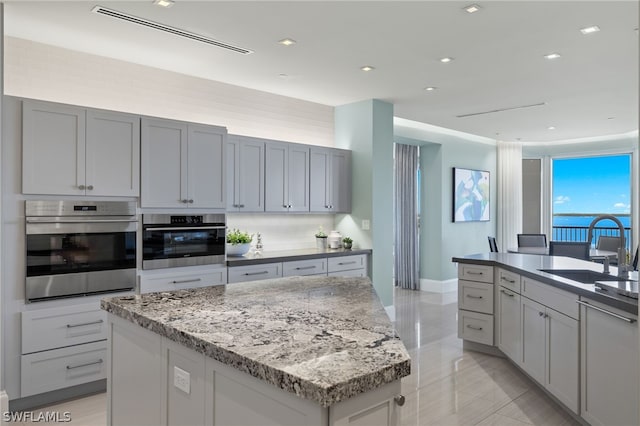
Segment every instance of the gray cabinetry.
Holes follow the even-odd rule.
[[[496,313],[498,323],[497,327],[497,343],[500,350],[511,359],[518,364],[522,362],[521,355],[521,320],[520,316],[521,308],[521,295],[512,290],[502,286],[498,286],[498,291]]]
[[[265,152],[265,210],[271,212],[309,212],[309,161],[310,147],[303,145],[270,141],[266,143]]]
[[[458,269],[458,305],[459,309],[458,320],[458,337],[466,340],[489,345],[494,345],[493,287],[494,267],[481,265],[459,264]]]
[[[24,100],[23,105],[23,193],[28,194],[121,196],[137,196],[139,192],[140,118],[133,115],[30,100]]]
[[[142,120],[141,136],[142,140],[142,184],[141,203],[142,207],[189,208],[207,208],[224,209],[226,201],[226,129],[221,127],[201,125],[168,120],[146,118]]]
[[[265,194],[264,180],[265,156],[265,141],[260,139],[234,135],[229,135],[227,143],[227,211],[248,212],[261,212],[265,210],[264,200]]]
[[[351,152],[344,150],[328,148],[312,147],[310,151],[310,211],[315,212],[351,212]]]

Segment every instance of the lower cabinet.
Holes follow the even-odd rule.
[[[497,308],[496,317],[498,318],[497,335],[497,345],[501,351],[519,365],[522,361],[521,314],[521,295],[509,289],[499,286],[496,310]]]
[[[212,286],[217,285],[223,285],[227,283],[227,268],[223,266],[214,268],[205,268],[191,267],[176,271],[174,267],[172,272],[160,270],[145,271],[145,275],[140,276],[140,289],[141,293],[157,292],[164,291],[173,291],[183,289]]]
[[[640,400],[639,379],[638,316],[583,298],[581,308],[581,416],[593,426],[623,426],[640,424],[638,410],[638,401]]]
[[[228,284],[236,283],[260,280],[282,277],[282,263],[278,262],[276,263],[272,263],[253,265],[230,267],[228,269]]]

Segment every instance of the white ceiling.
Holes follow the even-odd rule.
[[[334,106],[375,98],[393,103],[395,116],[500,140],[549,141],[629,133],[638,129],[638,1],[478,1],[482,11],[469,15],[462,8],[474,1],[284,1],[189,2],[178,0],[171,9],[154,6],[151,1],[119,2],[97,0],[68,2],[5,2],[5,31],[8,35]],[[96,4],[253,50],[253,54],[243,55],[90,12]],[[545,105],[462,118],[458,115],[541,103]],[[583,36],[578,29],[597,24],[602,31]],[[276,42],[288,36],[298,43],[288,48]],[[544,54],[559,52],[561,59],[546,60]],[[456,59],[449,64],[440,63],[438,59],[447,55]],[[366,73],[360,70],[362,65],[372,65],[376,70]],[[426,86],[438,87],[434,92],[423,91]]]

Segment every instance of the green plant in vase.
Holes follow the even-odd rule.
[[[343,248],[348,250],[352,248],[353,241],[352,238],[348,237],[344,237],[342,240],[343,246]]]

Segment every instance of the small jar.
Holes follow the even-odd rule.
[[[342,245],[342,236],[340,232],[336,230],[332,230],[328,237],[328,247],[331,249],[336,249],[341,247]]]

